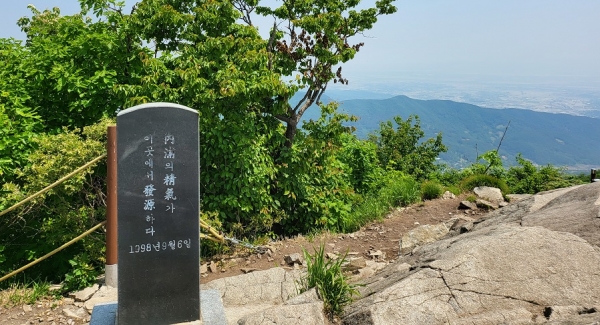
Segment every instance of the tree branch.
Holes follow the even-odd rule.
[[[496,150],[497,153],[499,150],[503,140],[507,132],[507,130],[511,122],[510,119],[509,121],[500,140],[499,144]]]

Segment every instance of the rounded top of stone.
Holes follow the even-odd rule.
[[[147,103],[134,106],[121,111],[117,114],[117,116],[121,116],[138,110],[149,108],[174,108],[187,110],[194,113],[198,114],[199,113],[195,110],[186,106],[178,104],[166,102],[155,102],[151,103]]]

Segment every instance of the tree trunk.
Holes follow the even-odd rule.
[[[285,145],[287,148],[291,148],[293,144],[294,138],[297,131],[297,124],[298,122],[294,119],[290,119],[287,123],[285,135],[286,139]]]

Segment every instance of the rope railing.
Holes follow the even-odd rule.
[[[0,213],[1,216],[14,210],[35,198],[45,193],[78,173],[91,166],[100,160],[106,157],[106,154],[102,154],[91,161],[73,171],[41,190],[33,194]],[[56,249],[45,255],[14,271],[0,278],[0,282],[1,282],[33,266],[71,245],[94,231],[105,224],[106,224],[106,220],[97,225]]]
[[[64,244],[58,248],[43,256],[16,270],[0,278],[0,282],[1,282],[29,268],[33,266],[64,249],[98,229],[100,227],[106,224],[106,221],[103,221],[70,241]]]
[[[41,195],[50,190],[71,177],[87,168],[102,159],[106,157],[106,154],[103,154],[84,165],[53,183],[45,188],[33,194],[21,201],[7,209],[1,212],[0,211],[0,216],[8,213],[12,211],[33,199]]]
[[[210,240],[219,243],[224,243],[225,239],[220,233],[205,222],[206,221],[200,220],[200,227],[208,231],[209,235],[204,234],[200,233],[200,238],[202,238]]]
[[[7,209],[1,212],[0,211],[0,216],[4,215],[14,210],[35,198],[47,192],[68,179],[99,161],[107,156],[107,154],[103,154],[63,177],[41,190],[31,195]],[[100,227],[106,224],[106,220],[97,225],[56,249],[49,253],[14,271],[0,278],[0,282],[5,280],[31,267],[64,249],[91,233]],[[223,244],[226,240],[239,244],[239,241],[224,236],[205,222],[205,221],[200,220],[200,224],[201,228],[205,229],[209,234],[200,233],[200,238]]]

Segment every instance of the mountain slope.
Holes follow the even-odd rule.
[[[341,103],[340,110],[357,116],[361,119],[354,124],[357,128],[357,135],[363,138],[369,133],[378,129],[380,122],[389,120],[398,115],[405,119],[413,113],[421,118],[421,125],[428,138],[441,131],[444,142],[450,150],[440,158],[457,167],[473,162],[477,155],[496,148],[509,121],[510,125],[500,148],[500,153],[504,158],[505,165],[515,165],[515,157],[518,153],[538,164],[550,164],[570,167],[584,171],[590,166],[600,166],[600,119],[562,114],[543,113],[522,109],[497,109],[485,108],[474,105],[444,100],[415,100],[402,95],[392,98],[380,100],[348,100]],[[317,110],[309,110],[310,114],[305,118],[311,118],[313,114],[318,114]]]

